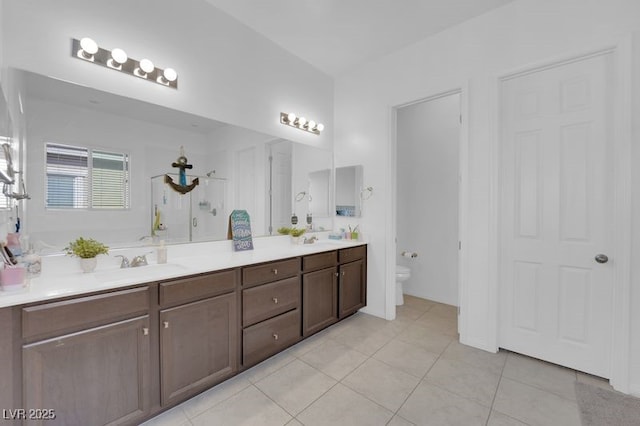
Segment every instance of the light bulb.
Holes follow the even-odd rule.
[[[318,123],[316,126],[316,130],[319,132],[322,132],[324,129],[324,125],[322,123]]]
[[[293,124],[295,121],[297,117],[296,116],[294,113],[289,113],[287,116],[287,120],[289,124]]]
[[[113,60],[114,61],[118,64],[121,65],[127,62],[128,58],[128,57],[125,51],[119,48],[116,48],[111,51],[111,56]]]
[[[177,78],[177,72],[172,68],[166,68],[163,72],[163,77],[166,81],[171,82],[175,81]]]
[[[311,119],[308,123],[308,129],[313,130],[316,125],[316,123],[312,120]]]
[[[297,125],[300,127],[303,127],[306,123],[307,121],[305,117],[299,117],[297,121]]]
[[[140,69],[145,73],[152,73],[155,68],[153,62],[147,59],[144,59],[140,60],[139,65]]]
[[[98,53],[98,44],[94,41],[88,37],[84,37],[84,38],[80,40],[80,49],[81,49],[79,53],[86,59],[92,59],[94,54]]]

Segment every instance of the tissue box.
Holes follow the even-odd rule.
[[[11,290],[22,289],[24,286],[26,271],[25,267],[14,267],[8,268],[0,269],[0,285],[3,290]]]

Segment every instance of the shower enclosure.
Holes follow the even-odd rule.
[[[194,178],[199,178],[199,184],[191,192],[184,194],[178,193],[164,182],[165,174],[151,177],[151,228],[153,236],[171,243],[182,242],[194,242],[226,239],[227,234],[228,216],[225,205],[227,186],[226,179],[187,175],[187,181],[192,182]],[[168,174],[174,181],[178,181],[178,174]]]

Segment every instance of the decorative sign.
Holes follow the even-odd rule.
[[[253,247],[249,215],[246,210],[234,210],[229,217],[229,227],[228,238],[233,240],[233,246],[235,251],[253,250]]]

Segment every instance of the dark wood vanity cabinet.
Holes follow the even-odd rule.
[[[338,270],[339,276],[339,318],[343,318],[354,313],[366,305],[366,246],[359,246],[351,248],[339,250],[338,256],[340,265]]]
[[[0,399],[15,408],[55,409],[56,419],[43,424],[134,425],[217,384],[355,312],[366,304],[366,246],[353,247],[146,284],[81,296],[0,309],[3,326],[0,330],[0,374],[6,379],[0,382]]]
[[[319,331],[334,323],[338,320],[338,290],[337,251],[304,256],[303,259],[302,294],[303,317],[302,322],[302,334],[306,337]]]
[[[22,308],[23,339],[22,354],[23,396],[22,407],[28,409],[55,408],[55,420],[43,422],[49,424],[81,424],[85,425],[122,424],[135,424],[150,414],[150,393],[151,361],[149,303],[148,287],[133,289]],[[85,327],[85,323],[94,323],[93,327]]]
[[[300,258],[293,258],[242,268],[242,312],[243,323],[242,336],[242,363],[245,368],[255,364],[299,341],[301,337],[300,320]]]
[[[235,374],[237,370],[238,322],[237,295],[236,289],[238,274],[234,269],[200,276],[160,283],[159,288],[159,297],[161,309],[159,314],[160,342],[160,385],[162,406],[168,406],[183,400]]]

